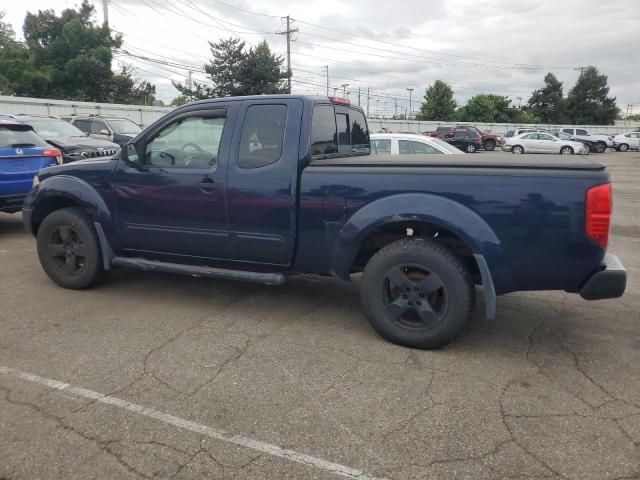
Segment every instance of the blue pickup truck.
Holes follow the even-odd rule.
[[[213,99],[191,103],[176,109],[141,132],[114,159],[80,161],[39,172],[22,213],[27,230],[37,236],[37,250],[42,267],[54,282],[66,288],[83,289],[102,281],[115,266],[277,284],[293,273],[331,275],[347,281],[359,272],[362,307],[373,328],[391,342],[418,348],[437,348],[450,342],[463,328],[475,305],[476,285],[481,285],[487,317],[495,316],[497,295],[524,290],[561,290],[578,293],[589,300],[620,297],[625,289],[626,273],[618,258],[606,252],[611,218],[611,185],[605,167],[582,158],[564,156],[551,160],[523,156],[516,159],[491,154],[471,156],[370,156],[368,124],[361,109],[340,98],[285,95]]]
[[[62,163],[62,153],[57,148],[53,148],[37,135],[30,126],[8,119],[0,119],[0,212],[15,213],[20,211],[25,197],[31,190],[33,179],[39,170],[46,167]]]

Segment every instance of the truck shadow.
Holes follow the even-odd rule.
[[[0,235],[9,234],[22,233],[26,233],[22,221],[22,216],[20,213],[12,214],[0,213]]]

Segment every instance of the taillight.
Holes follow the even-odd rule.
[[[588,189],[586,193],[585,218],[585,234],[593,241],[603,249],[607,247],[609,234],[612,205],[612,197],[611,184],[603,184]]]
[[[48,149],[43,152],[43,156],[46,157],[55,157],[58,164],[61,165],[63,162],[62,154],[60,150],[58,149]]]
[[[474,141],[477,143],[481,143],[481,136],[476,136],[475,138],[474,136]]]

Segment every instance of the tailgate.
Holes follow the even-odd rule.
[[[9,148],[4,148],[0,150],[0,195],[4,196],[25,193],[31,189],[32,182],[35,175],[40,169],[57,164],[56,157],[43,157],[43,148],[27,148],[19,149]]]

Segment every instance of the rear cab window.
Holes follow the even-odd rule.
[[[364,114],[358,109],[344,105],[318,104],[314,106],[310,141],[312,158],[324,158],[328,156],[351,156],[371,153],[371,147],[368,128]]]

